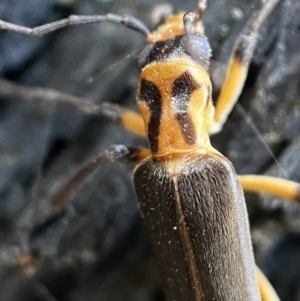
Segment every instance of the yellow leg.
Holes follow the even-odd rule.
[[[255,192],[262,193],[266,193],[272,195],[291,201],[300,203],[300,184],[295,182],[278,178],[266,176],[248,175],[238,176],[241,185],[245,191]]]
[[[277,294],[272,286],[268,280],[259,268],[256,265],[256,279],[260,292],[262,299],[262,301],[280,301],[280,300]]]
[[[248,71],[248,65],[245,65],[236,58],[232,58],[229,64],[226,77],[223,86],[216,104],[213,127],[210,131],[210,133],[215,133],[221,130],[223,125],[226,121],[229,115],[237,101],[243,88],[244,84]]]
[[[0,97],[21,97],[26,99],[29,101],[39,101],[42,99],[50,104],[57,103],[67,104],[78,109],[79,111],[94,115],[103,116],[116,123],[118,123],[129,131],[136,134],[144,137],[146,136],[144,123],[142,117],[138,113],[116,105],[107,102],[103,102],[98,105],[91,103],[89,100],[80,98],[64,93],[55,90],[43,88],[34,88],[24,87],[17,85],[5,80],[0,80]]]
[[[253,17],[245,30],[237,41],[230,61],[228,66],[225,80],[218,99],[216,105],[214,121],[208,133],[213,134],[219,132],[222,128],[223,124],[226,122],[227,118],[238,99],[243,88],[248,71],[250,62],[257,42],[259,28],[269,14],[278,2],[280,0],[268,0],[258,14]]]
[[[137,113],[136,112],[125,109],[124,109],[122,115],[121,113],[121,118],[122,122],[121,123],[124,128],[131,132],[141,136],[146,136],[144,122],[141,116]]]
[[[112,121],[119,124],[129,131],[133,133],[141,136],[146,137],[145,127],[144,122],[142,118],[139,114],[134,111],[106,102],[104,102],[99,105],[98,106],[98,112]]]

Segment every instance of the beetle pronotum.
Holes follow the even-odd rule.
[[[196,289],[195,300],[200,300],[202,294],[206,295],[206,298],[208,298],[203,300],[209,300],[212,298],[218,298],[218,295],[213,295],[216,293],[209,292],[210,290],[206,287],[203,292],[201,292],[201,285]],[[192,35],[193,28],[192,30],[187,29],[192,25],[189,25],[189,20],[187,16],[185,20],[186,22],[185,28],[187,32],[191,31],[190,34],[190,36],[188,36],[188,40],[187,44],[188,44],[189,40],[193,38]],[[177,293],[182,290],[177,291],[174,289],[170,290],[169,288],[168,294],[169,298],[174,298],[180,295]],[[181,228],[182,233],[183,231],[182,236],[188,235],[186,232],[186,231],[183,230],[184,226],[184,224],[180,226],[174,226],[174,228]],[[244,296],[243,294],[239,297],[236,296],[231,298],[234,300],[234,298],[241,298],[246,299],[246,297],[249,293],[249,290]],[[152,144],[152,150],[154,153],[158,151],[154,149],[158,147],[154,145],[156,144],[154,143],[153,145],[153,140],[151,145],[151,140],[150,143],[151,146]],[[185,290],[183,289],[185,295],[189,292],[191,294],[193,294],[193,290]],[[180,82],[178,85],[178,88],[175,87],[174,89],[176,90],[180,90],[182,88],[180,88],[182,84]],[[146,98],[149,96],[147,91],[149,91],[147,87],[144,98]],[[156,139],[158,135],[158,134],[153,133],[149,136],[154,136],[154,139]],[[193,266],[194,264],[191,263],[193,255],[189,260],[189,266]],[[186,117],[184,117],[185,121],[185,125],[190,125],[191,122],[187,122]],[[197,282],[196,279],[197,278],[194,274],[192,283]],[[158,93],[154,94],[156,95],[151,95],[155,98],[159,98]],[[206,274],[207,277],[202,277],[206,279],[208,279],[209,273]],[[155,86],[151,86],[151,91],[153,91],[154,87]],[[139,189],[140,185],[138,183],[137,187],[139,191]],[[222,293],[223,294],[222,290],[220,290],[220,297]],[[175,294],[174,297],[170,297],[173,293]],[[230,294],[231,292],[227,290],[227,294]],[[174,287],[174,278],[172,284]],[[182,296],[180,300],[183,298],[186,298],[184,297],[186,296]],[[174,46],[169,46],[169,48],[172,48]],[[154,123],[156,122],[157,124],[157,121],[153,121]],[[196,286],[194,283],[192,286]],[[224,297],[226,295],[226,291],[225,293]],[[254,295],[251,296],[254,298]],[[155,128],[153,131],[155,132]],[[191,247],[187,247],[188,249]],[[187,278],[185,277],[183,276],[183,278]],[[183,16],[180,17],[183,18]],[[191,79],[190,82],[192,82]],[[179,120],[181,117],[179,118],[178,116]],[[115,149],[116,151],[118,150],[116,149]],[[207,288],[207,291],[204,291],[206,290]],[[251,295],[250,293],[249,297]],[[134,26],[136,25],[131,25]],[[144,100],[146,99],[141,99]],[[248,299],[251,300],[253,299]]]

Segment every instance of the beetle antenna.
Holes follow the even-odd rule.
[[[207,0],[199,0],[198,5],[198,15],[197,17],[198,21],[201,21],[202,19],[207,6]]]
[[[187,35],[193,32],[193,24],[196,18],[196,17],[195,13],[191,12],[189,12],[185,14],[183,19],[185,32]]]
[[[0,20],[0,29],[7,30],[31,36],[41,36],[47,34],[56,30],[62,28],[72,25],[87,24],[96,23],[109,22],[118,24],[122,24],[127,27],[137,31],[147,37],[150,32],[146,25],[141,21],[133,17],[127,16],[124,17],[119,15],[113,14],[109,14],[105,15],[86,16],[80,15],[72,15],[67,18],[40,26],[33,28],[26,27],[7,22]]]

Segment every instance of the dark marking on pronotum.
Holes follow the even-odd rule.
[[[191,74],[187,71],[180,76],[175,80],[172,86],[171,102],[174,113],[177,120],[179,124],[186,143],[190,144],[190,145],[195,143],[197,138],[195,128],[191,117],[188,111],[188,105],[191,98],[192,93],[197,89],[201,87],[201,85],[195,82]]]
[[[152,152],[158,152],[158,144],[159,128],[162,111],[162,100],[161,95],[159,89],[156,85],[149,81],[142,79],[141,82],[141,86],[140,91],[139,100],[146,102],[151,112],[151,115],[148,126],[148,138],[150,147]]]

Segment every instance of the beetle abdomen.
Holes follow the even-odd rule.
[[[167,293],[167,300],[171,301],[255,301],[260,300],[254,273],[254,264],[246,210],[242,191],[231,163],[221,156],[204,156],[198,159],[189,161],[176,176],[170,174],[167,167],[163,162],[150,159],[138,166],[134,174],[134,182],[140,208],[151,236],[161,273],[165,281],[164,285]]]

